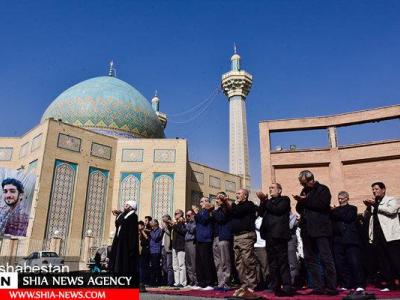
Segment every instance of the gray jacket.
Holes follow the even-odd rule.
[[[186,233],[185,237],[185,241],[195,241],[196,237],[196,224],[194,220],[192,221],[190,221],[185,224],[187,232]]]
[[[171,234],[171,230],[173,229],[166,227],[163,228],[163,233],[162,244],[166,252],[172,252]]]

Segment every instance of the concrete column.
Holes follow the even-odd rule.
[[[85,263],[89,262],[91,249],[93,246],[93,242],[94,238],[91,230],[88,230],[86,233],[84,240],[83,250],[83,254],[82,255],[81,260]]]
[[[338,148],[337,139],[337,134],[336,127],[328,127],[328,135],[331,149],[332,148]]]
[[[329,168],[331,184],[329,187],[331,191],[332,199],[331,203],[332,205],[337,204],[337,196],[338,192],[345,189],[344,178],[342,161],[341,160],[339,149],[335,148],[330,150],[330,155],[331,155]]]
[[[275,179],[275,174],[273,166],[272,168],[271,155],[271,147],[270,134],[270,130],[267,123],[259,123],[260,139],[260,144],[261,166],[261,182],[262,186],[261,187],[262,191],[267,192],[269,186]]]

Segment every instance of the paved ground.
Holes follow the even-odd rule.
[[[147,293],[143,293],[141,294],[140,295],[140,299],[143,300],[182,300],[186,299],[195,300],[206,300],[210,299],[215,300],[215,298],[198,297],[190,296],[179,296],[175,295],[155,294]]]
[[[180,290],[176,290],[156,288],[149,288],[147,293],[140,293],[140,299],[149,300],[184,300],[188,299],[193,300],[215,300],[227,298],[233,294],[233,291],[228,292],[204,291],[194,291],[182,289]],[[348,294],[348,292],[341,292],[338,296],[314,295],[308,295],[307,290],[303,290],[293,297],[277,297],[272,293],[264,291],[256,293],[264,299],[275,300],[340,300]],[[377,299],[400,299],[400,291],[385,292],[381,292],[377,289],[368,288],[368,293],[374,293]]]

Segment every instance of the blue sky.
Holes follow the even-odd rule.
[[[242,68],[253,74],[253,87],[247,99],[247,106],[251,171],[254,187],[260,186],[260,169],[258,124],[259,120],[332,114],[389,105],[398,104],[400,97],[400,1],[236,1],[22,1],[0,1],[0,100],[3,106],[0,136],[21,135],[39,122],[42,114],[51,101],[64,90],[76,83],[89,78],[107,74],[110,59],[115,61],[119,78],[133,85],[149,100],[156,88],[159,92],[161,110],[171,116],[166,132],[169,137],[185,137],[189,140],[190,159],[226,170],[228,166],[228,103],[222,94],[218,95],[206,111],[190,122],[191,114],[172,116],[188,110],[208,97],[219,86],[221,74],[229,70],[233,42],[237,43],[242,60]],[[346,143],[371,138],[371,132],[384,138],[400,137],[400,121],[396,120],[378,130],[363,129],[345,133],[342,140]],[[301,136],[288,138],[274,138],[274,144],[302,146],[305,139]],[[325,143],[325,133],[305,138],[310,144]]]

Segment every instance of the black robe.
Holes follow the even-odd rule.
[[[117,219],[116,222],[119,225],[116,229],[116,234],[113,243],[114,256],[112,270],[114,274],[121,275],[133,276],[133,281],[138,281],[138,263],[137,259],[139,254],[138,239],[138,217],[135,212],[130,211]]]
[[[122,222],[123,218],[126,214],[126,212],[122,212],[122,213],[117,216],[116,215],[115,224],[115,232],[109,255],[109,262],[108,267],[110,272],[113,272],[114,268],[114,264],[116,257],[116,250],[118,242],[118,234],[117,236],[118,229]]]

